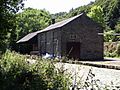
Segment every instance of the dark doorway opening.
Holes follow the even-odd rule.
[[[73,59],[71,58],[75,59],[79,59],[80,57],[80,42],[68,42],[67,45],[66,50],[67,48],[66,52],[67,50],[67,56],[69,59]]]

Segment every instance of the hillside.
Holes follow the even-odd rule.
[[[67,18],[77,15],[82,12],[84,12],[88,13],[93,6],[98,5],[96,6],[101,6],[102,9],[103,7],[104,17],[107,27],[108,25],[112,30],[116,28],[115,27],[117,24],[119,20],[120,16],[120,9],[119,11],[120,5],[120,0],[96,0],[95,2],[91,2],[90,4],[76,8],[77,9],[72,9],[68,12],[70,13],[63,12],[65,13],[60,13],[62,12],[55,14],[55,15],[57,19],[56,21],[59,21],[64,19]]]
[[[120,36],[115,36],[114,37],[115,33],[120,33],[120,9],[119,11],[120,7],[120,0],[96,0],[95,2],[91,2],[90,4],[76,8],[77,9],[71,9],[69,12],[69,13],[62,14],[61,16],[62,18],[62,15],[67,18],[74,16],[82,12],[90,13],[88,12],[90,12],[92,7],[96,6],[100,6],[102,8],[104,16],[103,15],[104,23],[105,24],[102,24],[104,28],[104,41],[107,42],[111,42],[111,41],[113,42],[120,41]],[[120,56],[119,47],[119,43],[118,46],[115,46],[115,49],[111,48],[111,46],[114,46],[114,43],[109,45],[106,44],[108,43],[104,44],[107,45],[111,51],[106,51],[105,49],[105,56],[112,57]],[[59,18],[59,14],[57,14],[58,17],[56,18]],[[97,13],[96,15],[98,15]]]
[[[102,7],[104,12],[106,23],[107,21],[108,27],[109,25],[111,29],[115,29],[115,25],[116,25],[120,17],[120,10],[119,12],[120,4],[120,0],[96,0],[96,3],[95,1],[94,5],[98,5]]]

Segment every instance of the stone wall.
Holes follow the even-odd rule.
[[[51,31],[44,32],[39,34],[38,37],[38,44],[39,50],[41,53],[42,54],[48,53],[55,56],[61,56],[61,34],[60,30],[49,30]]]
[[[52,54],[58,56],[66,56],[67,54],[67,50],[66,52],[67,47],[66,47],[68,42],[79,42],[80,44],[80,58],[83,59],[102,59],[103,57],[103,36],[99,36],[98,33],[102,33],[103,31],[101,27],[89,18],[87,16],[83,15],[79,17],[70,22],[59,28],[58,28],[44,32],[40,33],[38,36],[38,46],[41,53],[47,53]]]
[[[98,33],[102,33],[103,31],[101,27],[100,27],[90,19],[86,17],[82,16],[71,22],[67,25],[62,28],[63,32],[62,33],[62,50],[64,54],[66,51],[65,52],[66,48],[66,43],[69,42],[79,42],[81,43],[80,48],[81,53],[80,54],[80,58],[83,59],[102,59],[103,57],[103,36],[99,36]],[[71,38],[71,35],[77,36],[76,37],[75,39],[71,39],[70,36]]]

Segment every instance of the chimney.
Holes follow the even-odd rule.
[[[52,24],[55,24],[55,19],[52,18]]]
[[[55,24],[55,16],[53,14],[51,18],[52,18],[52,24]]]

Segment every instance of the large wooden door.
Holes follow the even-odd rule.
[[[71,59],[71,58],[75,59],[79,59],[80,57],[80,42],[68,42],[67,45],[66,50],[67,48],[66,52],[67,50],[67,57]]]

